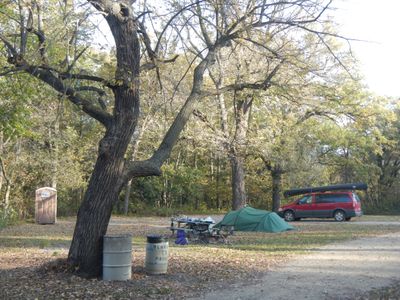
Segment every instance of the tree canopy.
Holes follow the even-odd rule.
[[[352,181],[367,181],[372,188],[365,201],[371,209],[397,205],[392,193],[398,194],[398,126],[399,110],[393,100],[372,95],[360,84],[356,63],[347,46],[348,40],[334,30],[335,25],[329,15],[332,1],[321,0],[281,1],[149,1],[107,0],[75,1],[7,0],[0,3],[0,191],[3,215],[33,215],[31,196],[35,188],[45,185],[56,187],[60,194],[59,214],[77,214],[77,221],[68,261],[82,276],[98,276],[101,272],[102,242],[112,211],[143,212],[150,208],[177,210],[185,208],[197,210],[239,208],[248,203],[275,211],[279,207],[282,188],[328,184]],[[109,44],[100,43],[99,19],[110,28]]]

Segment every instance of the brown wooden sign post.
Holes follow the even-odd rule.
[[[35,203],[35,219],[36,223],[41,224],[55,224],[57,215],[57,190],[53,188],[49,187],[44,187],[36,190]]]

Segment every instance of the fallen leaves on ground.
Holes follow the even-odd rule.
[[[277,267],[297,251],[303,251],[324,241],[327,243],[342,239],[371,236],[400,230],[398,226],[371,226],[332,222],[299,222],[295,224],[299,230],[277,234],[257,233],[236,233],[228,238],[228,244],[192,244],[185,246],[174,245],[174,239],[170,239],[168,273],[164,275],[151,276],[147,275],[144,268],[146,236],[152,234],[171,235],[168,226],[170,222],[169,218],[150,217],[146,218],[132,218],[112,217],[107,234],[133,234],[132,271],[131,280],[120,282],[109,282],[96,279],[85,279],[78,277],[67,271],[66,260],[75,222],[74,218],[61,219],[54,225],[40,225],[29,223],[9,227],[0,231],[0,299],[156,299],[185,299],[196,296],[211,290],[230,288],[232,284],[239,285],[247,285],[259,281],[263,274]],[[398,284],[389,288],[398,296]],[[359,299],[375,299],[373,293]]]
[[[24,224],[7,228],[0,232],[0,287],[0,299],[184,299],[210,290],[223,288],[234,282],[246,284],[257,278],[279,262],[285,259],[285,255],[279,258],[264,253],[231,249],[222,244],[193,244],[186,246],[174,246],[174,239],[170,240],[168,268],[168,274],[152,276],[147,275],[144,268],[146,234],[161,234],[167,236],[171,234],[167,227],[169,223],[167,218],[112,218],[107,234],[131,233],[133,237],[132,270],[131,280],[120,282],[109,282],[96,279],[84,279],[67,272],[65,263],[72,234],[74,223],[73,219],[62,220],[53,225]],[[234,237],[238,239],[243,237]]]

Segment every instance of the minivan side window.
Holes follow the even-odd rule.
[[[298,204],[311,204],[312,202],[312,196],[310,195],[306,196],[305,196],[301,198],[298,202]]]
[[[349,202],[350,200],[348,195],[346,194],[319,194],[321,195],[316,195],[316,203],[342,203]]]

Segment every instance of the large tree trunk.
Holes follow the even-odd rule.
[[[118,199],[119,194],[124,184],[130,179],[136,177],[161,175],[160,167],[166,161],[178,139],[180,133],[183,129],[194,109],[194,105],[200,97],[204,73],[208,65],[214,61],[215,52],[222,44],[211,49],[194,70],[192,90],[185,103],[182,107],[157,150],[149,160],[125,163],[124,156],[135,129],[139,112],[139,77],[140,47],[137,34],[136,18],[130,17],[121,21],[111,14],[106,17],[116,42],[117,56],[116,82],[123,82],[114,89],[115,105],[112,119],[87,107],[88,112],[98,117],[105,125],[107,129],[105,136],[100,143],[99,155],[82,204],[79,210],[76,226],[68,258],[71,264],[78,267],[79,273],[83,276],[94,277],[100,275],[102,270],[102,238],[106,232],[113,205]],[[127,14],[125,7],[121,6],[121,15]]]
[[[245,170],[244,168],[246,148],[248,127],[249,125],[250,113],[253,100],[251,96],[243,96],[238,101],[235,94],[236,109],[235,114],[235,123],[236,127],[234,139],[235,145],[231,147],[230,158],[232,173],[232,191],[233,195],[232,204],[232,208],[235,210],[239,209],[247,204],[247,196],[245,186]]]
[[[106,232],[113,206],[117,201],[122,188],[126,180],[124,173],[125,162],[124,156],[133,135],[137,122],[139,110],[139,77],[140,47],[137,34],[137,25],[135,20],[131,19],[121,22],[113,15],[106,16],[115,40],[117,52],[117,63],[116,78],[121,84],[114,89],[115,103],[113,117],[106,125],[107,129],[105,135],[99,145],[99,154],[82,204],[78,212],[77,221],[68,257],[68,262],[77,267],[80,274],[89,277],[100,276],[102,269],[102,239]]]
[[[220,187],[221,169],[220,158],[218,154],[217,156],[217,160],[216,177],[216,196],[217,208],[219,211],[222,207],[221,199],[220,194]]]
[[[102,257],[102,238],[106,233],[113,205],[117,200],[123,185],[121,178],[123,178],[124,162],[124,154],[129,143],[133,130],[127,126],[124,130],[121,128],[115,132],[120,132],[119,137],[113,132],[106,135],[100,143],[99,155],[82,204],[79,210],[73,238],[68,257],[69,262],[80,269],[77,271],[83,276],[92,277],[101,275]]]
[[[4,200],[4,213],[7,214],[8,214],[8,210],[10,205],[10,200],[11,188],[11,184],[12,184],[10,180],[8,180],[6,186],[6,190]]]
[[[5,162],[3,160],[4,148],[10,139],[8,141],[4,141],[3,131],[0,131],[0,198],[2,195],[2,189],[5,182],[5,189],[4,196],[1,200],[3,208],[3,216],[7,218],[10,204],[10,199],[12,184],[13,172],[6,168]],[[15,159],[17,162],[19,157],[20,151],[20,144],[17,140],[16,149],[16,155]]]
[[[280,206],[281,202],[280,194],[281,192],[282,171],[278,168],[279,169],[275,169],[271,170],[272,184],[272,211],[277,212]]]
[[[4,144],[3,130],[2,132],[0,129],[0,160],[2,159]],[[1,163],[0,166],[0,195],[1,197],[1,193],[3,184],[3,167]]]
[[[32,32],[37,38],[37,48],[33,53],[35,58],[39,53],[40,59],[32,59],[25,53],[27,37],[27,26],[22,18],[21,45],[17,50],[14,34],[0,32],[0,40],[8,52],[7,62],[17,68],[11,72],[22,70],[53,87],[55,91],[67,98],[84,112],[104,125],[106,129],[106,134],[100,143],[99,154],[84,199],[80,208],[68,259],[83,275],[96,276],[101,275],[102,237],[106,232],[113,205],[117,200],[123,185],[130,179],[135,177],[160,175],[160,168],[169,156],[174,145],[193,111],[195,103],[203,97],[202,91],[205,69],[216,61],[215,54],[223,47],[232,46],[232,41],[248,36],[252,33],[252,29],[262,28],[261,26],[283,26],[285,22],[290,28],[316,22],[329,5],[323,7],[323,11],[314,20],[310,14],[307,3],[299,5],[298,17],[294,18],[291,12],[287,18],[282,12],[289,5],[288,11],[292,12],[292,5],[279,3],[270,4],[265,1],[258,6],[250,5],[244,14],[238,12],[233,21],[220,4],[214,14],[217,20],[216,35],[210,35],[207,30],[214,27],[206,22],[202,12],[204,6],[207,15],[213,15],[209,2],[194,1],[179,9],[164,26],[171,28],[177,28],[173,21],[183,11],[196,12],[198,17],[198,24],[185,22],[184,26],[197,33],[201,31],[206,48],[197,53],[196,60],[200,61],[193,71],[193,83],[191,92],[160,145],[151,158],[145,161],[128,163],[123,158],[135,128],[139,111],[139,76],[140,48],[138,36],[140,30],[144,48],[148,55],[148,62],[155,67],[162,62],[156,57],[160,50],[160,41],[164,40],[169,31],[165,28],[156,39],[160,39],[152,50],[153,43],[140,21],[150,12],[146,9],[136,16],[130,5],[142,5],[134,1],[122,0],[88,0],[106,19],[115,40],[117,64],[115,78],[108,80],[82,72],[74,66],[76,61],[71,62],[67,69],[58,70],[58,66],[49,66],[54,59],[48,59],[46,50],[48,43],[43,28],[42,7],[36,3],[37,16],[36,27]],[[236,131],[238,137],[229,142],[236,142],[235,155],[231,157],[234,175],[239,182],[244,182],[245,133],[247,129],[243,122]],[[95,98],[83,96],[84,89],[98,93],[99,86],[108,87],[114,94],[115,101],[113,113],[95,103]],[[249,88],[268,88],[277,69],[275,68],[261,84],[249,84]],[[238,101],[235,112],[246,114],[251,105],[251,101]],[[230,87],[230,90],[242,91],[245,87],[239,79],[237,87]],[[79,80],[92,82],[87,86],[81,85]],[[84,52],[75,53],[77,61]],[[278,8],[278,15],[271,13]],[[246,195],[238,188],[238,194]],[[282,56],[271,51],[277,58]],[[243,117],[241,121],[246,121],[249,117]],[[277,27],[277,31],[285,28]],[[264,22],[267,16],[269,22]],[[239,202],[244,203],[243,197]],[[38,65],[32,65],[37,61]]]
[[[49,128],[49,141],[51,146],[50,147],[51,167],[52,171],[51,178],[51,187],[55,189],[57,189],[58,174],[59,158],[59,141],[58,143],[60,128],[60,124],[61,110],[59,106],[54,126],[54,128]]]
[[[164,137],[159,147],[148,160],[128,162],[124,158],[128,145],[132,138],[137,122],[140,110],[139,94],[140,46],[138,35],[139,29],[142,35],[147,53],[156,66],[156,51],[152,50],[149,38],[139,20],[134,14],[127,1],[93,0],[90,3],[105,16],[115,41],[117,62],[115,78],[110,81],[86,74],[74,74],[70,68],[64,73],[48,67],[45,44],[46,38],[40,26],[37,36],[39,41],[39,51],[44,67],[33,65],[21,58],[24,56],[0,33],[0,39],[9,51],[8,62],[49,85],[67,98],[84,112],[98,121],[106,128],[106,133],[100,142],[98,157],[83,200],[79,210],[73,238],[68,257],[68,261],[82,276],[95,277],[101,275],[102,255],[102,239],[106,231],[113,207],[119,196],[121,189],[127,181],[135,177],[154,176],[161,176],[161,166],[167,160],[183,129],[193,112],[195,104],[202,98],[202,90],[205,71],[209,65],[215,63],[215,53],[221,48],[227,46],[227,41],[234,37],[224,37],[208,45],[207,55],[197,57],[200,61],[193,71],[192,90]],[[77,87],[69,83],[71,78],[94,82],[101,82],[114,93],[115,102],[112,115],[103,105],[95,105],[94,100],[83,96],[79,91],[85,91],[85,86]],[[86,91],[99,91],[98,87],[86,86]]]
[[[261,159],[264,161],[265,167],[265,169],[269,171],[271,175],[272,183],[272,211],[277,212],[278,212],[279,208],[281,204],[281,198],[280,198],[282,187],[282,174],[283,174],[288,171],[286,170],[285,170],[281,163],[278,163],[274,164],[269,160],[261,155]]]
[[[1,178],[1,185],[4,177],[6,185],[5,194],[3,200],[3,204],[4,212],[3,210],[4,216],[5,217],[6,217],[8,213],[9,203],[10,196],[12,183],[11,180],[11,176],[7,174],[4,162],[3,161],[1,154],[0,157],[0,169],[1,175],[0,180]],[[1,194],[1,189],[0,191],[0,196]]]
[[[235,156],[230,159],[232,171],[232,197],[233,195],[232,204],[232,209],[237,210],[245,206],[247,202],[247,198],[245,186],[245,178],[244,163],[243,158]]]
[[[234,96],[235,108],[234,116],[235,126],[235,132],[233,138],[233,142],[230,141],[231,137],[229,132],[228,121],[228,111],[225,104],[225,98],[223,93],[218,93],[217,98],[219,106],[220,112],[221,129],[224,135],[225,140],[223,144],[226,151],[230,159],[232,174],[231,184],[232,188],[232,208],[235,210],[239,209],[246,205],[247,201],[247,198],[245,186],[245,180],[244,159],[247,137],[248,125],[250,117],[250,113],[252,104],[252,97],[243,96],[246,98],[244,99],[236,99],[237,94],[236,91]],[[211,77],[216,87],[217,91],[222,88],[224,75],[221,66],[219,72],[219,78]],[[220,65],[220,59],[217,55],[217,61]]]

